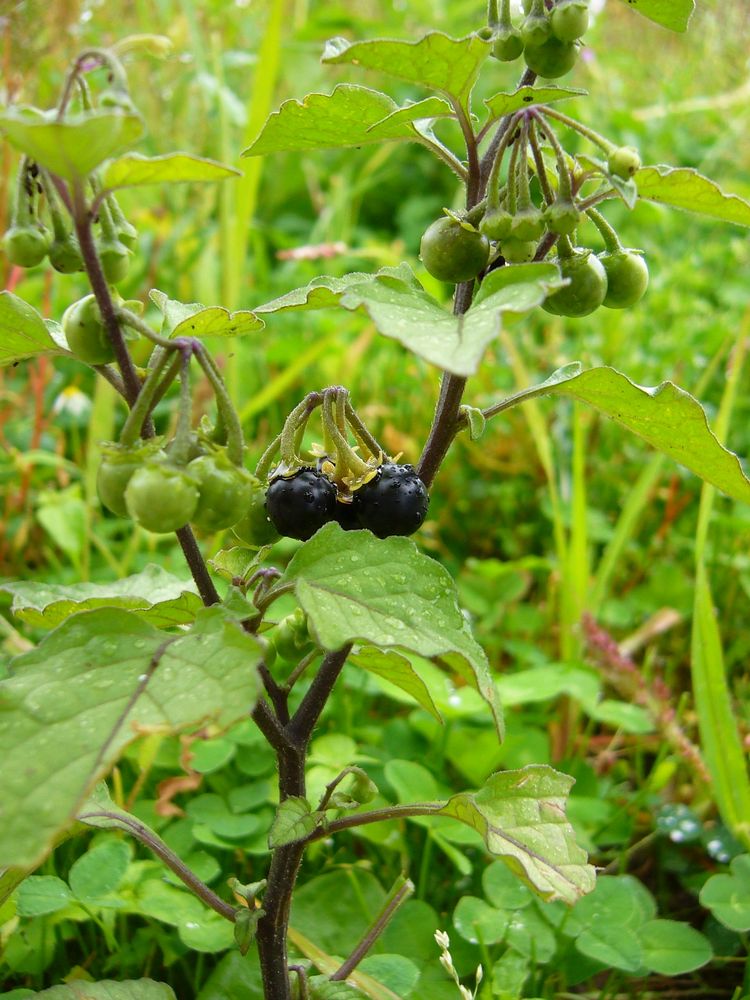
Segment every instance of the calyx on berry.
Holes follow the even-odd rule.
[[[490,3],[489,9],[493,43],[492,56],[500,61],[509,62],[513,61],[519,57],[523,50],[524,44],[520,31],[512,24],[510,9],[510,0],[501,0],[501,5],[499,17],[497,13],[497,3]]]
[[[21,160],[18,172],[16,192],[11,214],[10,225],[3,238],[3,248],[10,262],[15,265],[25,267],[34,267],[46,258],[50,241],[50,235],[37,216],[37,168],[25,155]]]

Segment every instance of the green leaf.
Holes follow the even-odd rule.
[[[32,875],[24,880],[18,890],[17,905],[18,915],[24,917],[34,917],[56,912],[68,906],[73,898],[68,885],[61,879],[56,876],[46,875],[38,876]]]
[[[559,87],[554,85],[549,85],[536,87],[526,85],[512,92],[500,92],[484,100],[489,113],[488,122],[527,107],[553,103],[562,100],[587,95],[587,91],[576,88]]]
[[[404,654],[391,650],[385,651],[371,646],[361,648],[351,655],[348,662],[380,677],[407,693],[422,707],[442,723],[442,717],[432,698],[429,689],[408,658]]]
[[[107,772],[124,748],[141,733],[155,730],[173,732],[210,720],[223,727],[247,714],[259,689],[254,669],[262,655],[255,640],[215,608],[201,612],[190,632],[167,636],[129,612],[118,610],[97,610],[72,617],[43,639],[37,648],[12,662],[12,675],[0,684],[0,865],[31,866],[42,859],[58,832],[69,826],[96,781]]]
[[[691,168],[676,168],[664,165],[644,166],[634,176],[640,198],[696,214],[743,226],[750,227],[750,202],[736,195],[724,193],[718,185]]]
[[[684,922],[662,919],[656,919],[643,924],[639,930],[643,948],[643,962],[652,971],[665,976],[676,976],[685,974],[701,967],[710,961],[713,956],[713,950],[709,941],[705,936]]]
[[[439,32],[431,32],[415,41],[375,40],[352,42],[340,37],[327,41],[321,62],[331,64],[353,64],[360,68],[378,71],[427,88],[454,99],[465,107],[482,65],[490,52],[491,43],[474,34],[457,40]]]
[[[72,980],[69,984],[57,986],[32,994],[44,1000],[176,1000],[175,994],[168,985],[148,979],[137,980],[89,982],[85,980]]]
[[[556,265],[542,263],[510,266],[493,271],[483,283],[475,301],[467,313],[461,316],[455,316],[430,297],[414,277],[409,283],[380,277],[368,283],[352,287],[341,298],[340,305],[348,309],[363,308],[373,321],[381,334],[399,341],[415,354],[442,369],[456,375],[469,376],[477,371],[489,343],[500,335],[503,313],[523,314],[540,305],[551,291],[560,286],[561,280]]]
[[[245,581],[249,579],[253,571],[262,561],[268,553],[270,546],[263,546],[258,549],[250,550],[243,545],[219,550],[214,557],[207,561],[213,572],[220,576],[231,584],[235,580],[240,579]]]
[[[81,583],[66,586],[52,583],[11,582],[0,585],[0,589],[14,595],[10,611],[23,621],[36,627],[53,628],[75,613],[105,607],[132,611],[156,627],[168,627],[192,622],[203,605],[192,581],[177,578],[156,564],[149,564],[139,573],[103,584]]]
[[[342,279],[319,278],[307,286],[257,308],[255,312],[275,312],[289,309],[318,308],[337,304],[349,310],[363,309],[372,319],[380,333],[401,343],[414,353],[442,369],[465,377],[475,373],[490,342],[499,336],[503,313],[522,315],[541,304],[548,293],[561,285],[559,271],[552,263],[505,266],[493,272],[483,282],[475,302],[464,316],[454,316],[428,294],[405,263],[397,269],[385,269],[373,275],[349,275]]]
[[[482,877],[482,887],[487,898],[494,907],[501,909],[516,910],[524,908],[532,902],[533,897],[526,885],[518,879],[508,867],[497,860],[483,870]]]
[[[284,587],[292,583],[318,641],[326,649],[335,650],[350,642],[370,643],[383,648],[401,648],[438,661],[469,679],[490,706],[498,731],[502,731],[501,713],[486,656],[471,635],[466,621],[458,606],[452,577],[440,564],[421,554],[411,540],[399,536],[379,540],[368,531],[345,531],[331,521],[295,553],[276,587]]]
[[[614,368],[604,367],[581,371],[572,363],[555,372],[545,383],[520,392],[513,399],[520,402],[538,395],[549,394],[567,396],[583,401],[616,421],[705,480],[735,499],[750,503],[750,481],[745,475],[737,456],[722,446],[710,428],[701,405],[686,391],[667,381],[655,387],[640,387]]]
[[[376,982],[391,990],[396,996],[404,998],[410,997],[415,986],[420,976],[420,967],[404,955],[400,954],[370,954],[358,965],[358,970],[361,974],[369,976]]]
[[[0,366],[11,364],[21,359],[48,354],[61,354],[60,347],[50,334],[42,317],[31,305],[9,291],[1,291],[0,296]]]
[[[415,102],[409,102],[389,114],[380,121],[369,127],[368,132],[374,133],[380,138],[399,138],[394,134],[394,130],[407,124],[425,120],[432,120],[439,117],[448,117],[453,116],[454,112],[449,103],[440,98],[434,96]],[[409,138],[417,138],[413,134]]]
[[[192,820],[207,827],[221,838],[236,839],[243,839],[250,836],[258,830],[260,823],[257,815],[251,814],[239,815],[232,811],[223,798],[219,794],[207,793],[192,798],[187,805],[187,814]]]
[[[70,870],[69,877],[70,887],[78,900],[85,903],[93,903],[117,888],[127,869],[130,859],[130,851],[128,843],[122,840],[110,840],[93,847],[75,861]]]
[[[103,171],[102,184],[103,190],[113,190],[124,187],[141,186],[156,183],[205,182],[215,182],[242,175],[240,170],[213,160],[184,153],[173,153],[151,157],[136,153],[129,153],[108,163]]]
[[[246,310],[231,312],[222,307],[207,307],[197,303],[188,304],[169,299],[165,293],[153,288],[148,295],[163,314],[162,335],[168,337],[211,337],[216,336],[227,337],[240,336],[263,329],[265,325],[253,312]]]
[[[740,933],[750,930],[750,854],[742,854],[732,860],[729,873],[715,874],[708,879],[701,890],[699,900],[701,905],[710,910],[716,918],[725,926]]]
[[[750,834],[750,784],[748,777],[746,752],[739,734],[729,686],[717,614],[704,561],[697,561],[696,571],[691,642],[691,667],[694,701],[698,713],[701,747],[713,784],[713,794],[723,820],[731,830],[746,841]]]
[[[243,151],[242,156],[257,156],[283,152],[356,147],[388,141],[421,141],[422,137],[413,122],[452,113],[449,105],[435,97],[401,107],[387,95],[366,87],[341,83],[331,94],[311,93],[300,101],[293,99],[284,102],[278,111],[270,115],[259,135],[249,147]]]
[[[139,115],[120,111],[93,111],[66,117],[65,121],[57,121],[57,111],[40,112],[32,108],[15,106],[0,112],[0,128],[11,144],[51,172],[69,181],[85,178],[106,159],[134,144],[140,138],[145,124]]]
[[[199,917],[191,915],[190,919],[182,921],[178,926],[178,934],[181,941],[190,951],[212,954],[218,952],[226,951],[234,943],[234,924],[212,910],[203,908]]]
[[[271,828],[269,832],[269,847],[273,849],[303,838],[313,831],[319,824],[321,820],[321,813],[313,812],[309,802],[303,797],[292,796],[285,799],[279,806]]]
[[[594,888],[596,871],[586,860],[586,853],[576,844],[573,830],[565,815],[565,804],[573,779],[545,765],[532,765],[519,770],[496,773],[490,777],[479,791],[457,794],[438,810],[439,814],[453,817],[477,830],[483,838],[490,852],[501,857],[517,874],[539,894],[548,899],[562,899],[571,903]]]
[[[364,993],[344,982],[331,982],[327,976],[312,976],[309,981],[310,991],[309,989],[310,1000],[362,1000]]]
[[[459,901],[454,911],[453,918],[453,923],[460,936],[471,944],[482,944],[482,946],[491,946],[504,940],[508,929],[509,915],[492,907],[482,899],[472,896],[463,896]]]
[[[356,285],[371,283],[376,278],[392,278],[408,283],[415,283],[416,279],[408,264],[403,263],[397,267],[384,267],[373,274],[364,272],[353,272],[342,277],[334,277],[325,275],[314,278],[308,285],[291,291],[254,309],[255,314],[273,313],[305,309],[315,310],[338,305],[343,294]]]
[[[676,32],[685,32],[695,7],[695,0],[623,0],[629,8],[634,10],[656,23]]]
[[[591,924],[576,938],[576,948],[583,954],[609,967],[637,974],[644,966],[644,953],[640,938],[633,928],[599,920]]]
[[[474,441],[481,438],[486,427],[486,419],[483,413],[479,408],[467,405],[463,405],[460,409],[461,418],[466,421],[469,432],[470,440]]]

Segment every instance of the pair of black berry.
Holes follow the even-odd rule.
[[[382,539],[392,535],[411,535],[423,524],[429,504],[427,489],[412,466],[384,463],[373,478],[346,498],[340,496],[334,483],[319,470],[304,467],[290,477],[273,479],[266,493],[266,507],[269,518],[281,535],[306,540],[328,521],[335,520],[346,530],[366,528]]]

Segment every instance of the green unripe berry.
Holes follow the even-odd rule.
[[[608,161],[608,167],[609,173],[622,178],[626,180],[631,178],[641,167],[641,159],[638,150],[630,146],[623,146],[615,149],[609,154]]]
[[[62,326],[70,350],[80,360],[90,365],[107,364],[115,359],[115,352],[101,318],[100,312],[94,295],[90,293],[67,308],[62,318]]]
[[[504,62],[511,62],[519,58],[523,51],[524,47],[524,43],[520,33],[517,28],[512,26],[504,30],[499,29],[495,36],[491,53],[494,58]]]
[[[490,244],[486,236],[472,227],[468,228],[450,217],[443,216],[431,224],[422,236],[420,247],[420,256],[425,267],[432,276],[445,282],[458,283],[473,279],[483,270],[489,260]]]
[[[563,0],[553,10],[551,16],[551,27],[553,35],[562,42],[571,42],[581,38],[589,27],[589,14],[586,0]]]
[[[119,240],[103,240],[98,247],[99,258],[108,284],[116,284],[125,278],[129,270],[131,251]]]
[[[524,58],[529,69],[546,79],[555,79],[564,75],[572,69],[576,62],[578,51],[575,43],[561,41],[554,37],[550,37],[544,44],[537,46],[531,46],[527,45],[524,51]]]
[[[503,257],[509,263],[526,263],[532,261],[536,252],[537,246],[536,242],[532,241],[524,241],[510,237],[502,241],[500,248]]]
[[[147,530],[156,533],[164,533],[178,530],[186,525],[193,517],[198,501],[198,490],[192,478],[182,469],[150,461],[143,465],[134,473],[125,490],[125,503],[130,517]]]
[[[78,241],[74,234],[68,233],[62,238],[53,240],[48,253],[50,263],[54,269],[60,273],[74,273],[84,270],[84,264]]]
[[[512,219],[510,236],[514,239],[523,242],[538,241],[545,231],[546,225],[542,214],[534,205],[518,211]]]
[[[623,249],[619,251],[601,253],[598,258],[605,270],[608,282],[607,293],[602,303],[606,308],[619,309],[627,308],[639,302],[647,290],[649,280],[648,267],[642,255],[636,251]]]
[[[253,483],[249,499],[244,514],[238,522],[233,525],[233,532],[240,542],[251,547],[256,548],[271,544],[280,538],[280,534],[271,521],[266,510],[265,497],[266,487],[256,479]]]
[[[549,313],[567,317],[580,317],[590,314],[602,305],[607,292],[607,277],[604,267],[598,258],[588,250],[577,250],[571,255],[560,257],[553,261],[559,266],[562,277],[569,280],[567,285],[548,296],[543,304],[543,308]]]
[[[158,442],[153,439],[133,446],[123,445],[118,443],[106,442],[101,445],[102,457],[97,474],[97,493],[102,504],[108,509],[119,516],[127,517],[127,510],[125,500],[125,490],[134,473],[143,466],[145,460],[165,461],[166,457]]]
[[[6,231],[3,238],[3,248],[10,262],[15,265],[27,268],[35,266],[41,263],[47,255],[49,246],[49,233],[44,227],[37,225],[31,225],[13,226]]]
[[[187,471],[198,487],[199,497],[195,512],[191,519],[192,523],[203,531],[213,532],[230,527],[243,516],[251,496],[253,485],[253,478],[245,469],[233,464],[223,451],[198,456],[188,464]]]
[[[555,201],[545,209],[544,218],[550,232],[560,235],[571,235],[580,223],[581,214],[572,201]]]
[[[511,228],[513,220],[513,216],[504,207],[497,207],[486,212],[479,224],[480,231],[490,239],[496,241],[506,239],[511,233]]]
[[[551,36],[551,25],[550,18],[545,14],[538,15],[531,12],[522,23],[520,34],[525,47],[535,47],[543,45]]]

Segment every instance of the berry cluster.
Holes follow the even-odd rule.
[[[566,285],[547,297],[544,307],[550,313],[572,317],[585,316],[601,306],[616,309],[631,307],[641,299],[648,285],[649,271],[640,251],[623,247],[615,231],[594,207],[611,196],[627,197],[635,192],[633,177],[641,166],[637,149],[617,146],[553,108],[540,106],[524,109],[512,115],[497,152],[488,181],[486,198],[469,211],[460,214],[448,210],[423,233],[419,253],[426,270],[439,280],[456,283],[470,281],[498,264],[520,264],[542,259],[557,244],[556,262]],[[577,131],[606,154],[606,160],[580,154],[573,156],[563,149],[554,126],[562,124]],[[588,248],[575,246],[576,231],[585,220],[593,224],[602,236],[605,250],[597,255]],[[562,13],[579,0],[571,0],[571,4],[555,6],[552,16]],[[505,183],[501,182],[501,166],[506,159]]]
[[[50,175],[27,157],[22,157],[10,226],[3,236],[2,247],[10,262],[18,266],[29,268],[40,264],[47,258],[54,269],[61,273],[72,273],[85,270],[78,238],[71,228]],[[137,239],[137,232],[124,215],[113,194],[109,193],[99,203],[96,220],[99,231],[96,240],[97,253],[106,280],[113,285],[123,280],[128,272],[133,249]]]
[[[492,55],[502,62],[513,62],[523,55],[527,67],[539,76],[550,79],[561,77],[572,69],[577,59],[580,42],[589,25],[588,0],[559,0],[551,12],[547,11],[544,0],[523,0],[524,17],[518,28],[511,19],[510,0],[501,0],[499,13],[496,0],[490,6],[490,28],[493,44]]]
[[[112,444],[103,446],[104,454],[97,475],[97,491],[102,504],[116,515],[129,517],[150,532],[161,533],[175,531],[190,523],[203,531],[212,532],[231,527],[243,517],[252,498],[254,479],[248,472],[228,459],[225,449],[211,446],[207,443],[198,456],[183,464],[174,460],[155,440],[132,445]]]
[[[271,522],[280,535],[306,540],[328,521],[335,520],[345,529],[367,528],[381,539],[393,535],[411,535],[422,525],[428,509],[429,497],[425,486],[412,466],[386,462],[381,465],[373,477],[353,493],[343,494],[338,491],[336,485],[324,472],[311,468],[301,469],[288,478],[280,477],[272,480],[265,495],[265,506]]]
[[[329,521],[336,521],[346,530],[365,528],[382,538],[394,535],[410,535],[423,524],[430,500],[426,488],[413,466],[384,459],[384,453],[350,403],[347,390],[340,386],[309,394],[290,414],[281,433],[259,462],[256,477],[267,482],[267,488],[257,487],[244,517],[233,529],[236,536],[248,545],[259,546],[273,542],[279,535],[306,540]],[[310,414],[320,408],[325,448],[315,446],[308,452],[301,445]],[[349,431],[357,439],[356,447],[349,444]],[[273,466],[278,452],[281,461]]]

